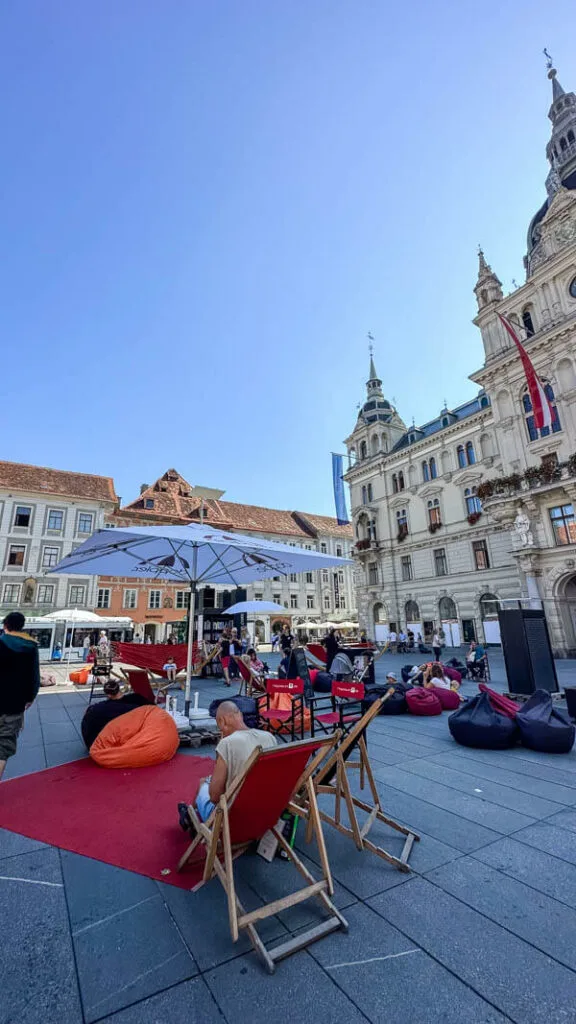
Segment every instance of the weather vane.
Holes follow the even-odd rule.
[[[367,333],[367,337],[369,341],[369,352],[371,356],[373,355],[374,347],[374,337],[370,331]]]
[[[553,68],[553,59],[546,48],[544,48],[543,53],[547,60],[546,66],[549,71]]]

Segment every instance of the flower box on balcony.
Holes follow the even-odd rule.
[[[367,538],[356,541],[356,550],[361,551],[366,550],[370,548],[371,541]]]
[[[408,528],[406,527],[401,527],[398,532],[397,537],[397,541],[400,542],[404,541],[408,535]]]
[[[442,524],[440,521],[436,521],[438,522],[430,522],[428,528],[430,533],[432,534],[434,533],[441,528]]]
[[[474,525],[480,518],[482,514],[480,510],[469,514],[467,518],[470,525]]]

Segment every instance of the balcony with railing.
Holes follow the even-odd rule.
[[[504,503],[512,499],[521,500],[523,494],[544,493],[557,487],[564,482],[576,482],[576,453],[564,462],[559,462],[553,457],[544,458],[539,466],[531,466],[522,474],[516,473],[503,477],[498,477],[486,480],[478,486],[477,495],[486,511],[491,511],[500,503]]]

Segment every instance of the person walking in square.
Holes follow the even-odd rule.
[[[25,617],[21,612],[16,611],[8,614],[3,621],[3,633],[0,637],[0,780],[4,772],[8,758],[16,754],[18,737],[23,727],[25,710],[31,705],[37,696],[40,685],[38,646],[35,640],[28,634],[24,633]]]

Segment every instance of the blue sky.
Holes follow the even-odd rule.
[[[330,450],[341,450],[363,396],[368,362],[366,332],[374,332],[378,372],[405,421],[424,421],[476,393],[466,376],[482,364],[481,338],[472,323],[479,240],[506,290],[521,279],[528,220],[543,201],[550,95],[541,47],[550,48],[565,89],[576,88],[574,0],[500,0],[392,4],[377,0],[127,0],[72,3],[68,0],[5,0],[0,9],[2,115],[0,297],[3,362],[0,411],[2,458],[113,476],[122,499],[133,500],[140,486],[173,465],[193,483],[223,488],[228,499],[332,514]]]

